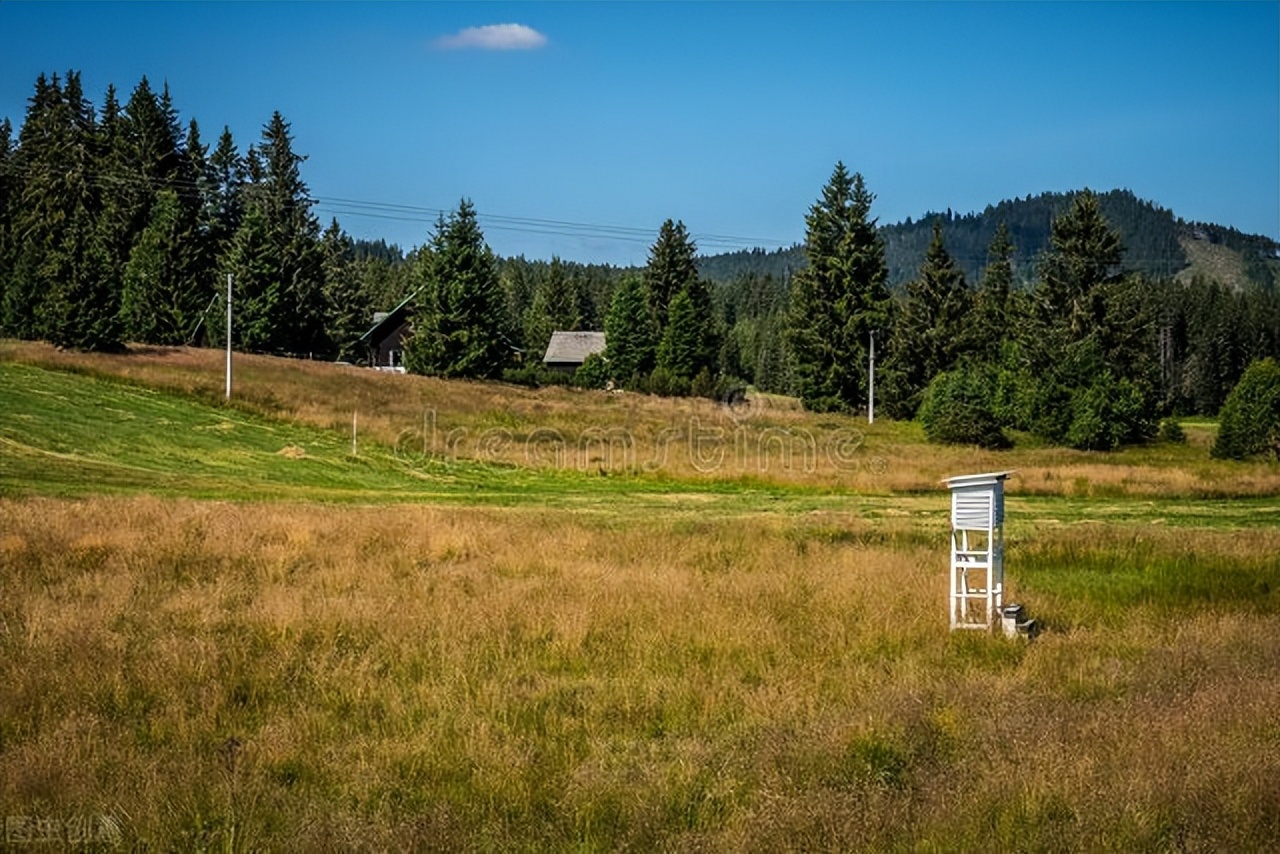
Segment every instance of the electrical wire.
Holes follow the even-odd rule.
[[[486,229],[543,235],[598,239],[650,244],[657,238],[654,230],[628,226],[477,212],[477,221]],[[402,222],[420,222],[430,225],[452,214],[452,210],[428,206],[315,195],[306,200],[319,212],[335,216],[359,217]],[[131,185],[144,190],[174,189],[179,191],[200,192],[207,190],[210,183],[177,178],[86,172],[82,173],[89,182],[104,189]],[[690,238],[697,246],[724,249],[746,249],[767,246],[788,247],[795,241],[704,232],[690,232]],[[50,172],[47,167],[18,166],[11,164],[4,172],[26,179]],[[254,185],[246,181],[241,186],[251,189]]]
[[[549,236],[604,240],[650,245],[656,240],[655,230],[629,226],[476,212],[477,220],[484,230],[511,232]],[[453,214],[454,210],[429,206],[314,195],[305,201],[317,211],[336,217],[357,217],[400,222],[418,222],[431,226]],[[163,189],[191,192],[206,192],[215,182],[138,174],[101,173],[85,170],[81,174],[84,180],[102,189],[116,189],[129,186],[153,192]],[[726,252],[745,251],[771,246],[781,251],[797,246],[797,241],[702,232],[690,232],[690,240],[701,250],[712,249]],[[34,177],[48,177],[54,171],[48,166],[35,167],[10,161],[0,169],[0,173],[28,180]],[[982,267],[990,261],[989,256],[984,252],[976,255],[950,255],[959,264]],[[1169,262],[1168,258],[1143,259],[1126,254],[1124,261],[1127,266]],[[238,185],[252,193],[258,186],[245,179]]]

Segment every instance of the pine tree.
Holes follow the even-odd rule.
[[[486,378],[497,377],[510,361],[512,350],[503,321],[504,296],[498,275],[496,258],[486,244],[471,201],[463,199],[456,213],[438,220],[425,261],[425,285],[413,318],[414,333],[406,343],[405,364],[411,372],[449,377]]]
[[[818,411],[850,411],[865,404],[867,397],[866,370],[869,333],[887,327],[890,299],[885,283],[887,275],[883,243],[869,212],[874,196],[867,190],[861,174],[849,175],[842,162],[837,164],[829,181],[806,217],[805,253],[809,264],[793,277],[788,336],[796,372],[796,386],[805,408]]]
[[[606,340],[605,357],[608,363],[610,377],[617,383],[630,387],[637,387],[654,367],[655,354],[658,336],[655,322],[650,307],[650,302],[643,279],[635,276],[627,276],[614,294],[605,324]]]
[[[644,275],[651,310],[660,333],[666,328],[669,306],[675,296],[698,276],[695,259],[696,247],[683,223],[668,219],[661,225],[657,239],[650,249],[648,260]]]

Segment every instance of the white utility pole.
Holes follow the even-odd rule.
[[[868,424],[874,424],[874,383],[875,361],[875,350],[874,346],[875,338],[875,330],[870,331],[869,364],[869,392],[868,415]]]
[[[226,343],[225,398],[230,401],[232,386],[232,274],[227,273],[227,303],[226,326]]]

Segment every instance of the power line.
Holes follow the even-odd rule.
[[[620,225],[477,212],[477,219],[486,230],[586,239],[595,239],[649,245],[656,239],[656,230]],[[399,203],[313,195],[306,201],[318,211],[335,216],[364,218],[431,225],[453,213],[451,209]],[[82,179],[102,189],[131,186],[151,191],[166,189],[192,193],[208,191],[210,181],[140,174],[103,173],[84,169],[80,174]],[[691,232],[690,237],[700,250],[708,249],[738,251],[772,246],[782,250],[797,245],[797,241],[704,232]],[[26,179],[51,176],[55,172],[48,166],[10,163],[0,169],[0,173]],[[973,256],[950,253],[956,263],[984,266],[990,259],[983,252]],[[1140,258],[1126,253],[1124,263],[1128,266],[1168,262],[1168,258]],[[257,191],[260,186],[244,180],[236,186],[251,192]]]
[[[651,245],[656,238],[656,229],[598,223],[477,212],[477,219],[486,229],[543,235],[611,240]],[[430,225],[451,214],[452,210],[428,206],[314,195],[308,198],[317,211],[336,216],[359,217],[404,222],[420,222]],[[112,174],[84,172],[85,179],[102,188],[129,185],[149,190],[170,189],[194,192],[206,190],[209,182],[172,177],[151,176],[140,174]],[[690,239],[701,248],[747,248],[769,246],[786,247],[794,244],[794,240],[733,235],[710,232],[690,232]],[[10,165],[6,173],[25,178],[49,174],[49,168]],[[241,186],[252,187],[252,183],[244,182]]]

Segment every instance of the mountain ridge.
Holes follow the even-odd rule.
[[[1238,289],[1280,290],[1280,243],[1262,235],[1247,235],[1229,226],[1183,220],[1169,210],[1124,188],[1097,193],[1104,214],[1126,247],[1124,268],[1156,278],[1188,279],[1198,275],[1217,279]],[[981,212],[929,211],[917,218],[879,227],[885,243],[890,288],[899,289],[916,276],[930,240],[934,221],[940,221],[946,247],[971,284],[977,283],[987,262],[987,250],[999,224],[1005,222],[1015,247],[1013,261],[1016,277],[1022,285],[1032,282],[1039,256],[1048,248],[1051,223],[1084,190],[1064,192],[1046,192],[987,205]],[[753,249],[698,257],[699,272],[710,281],[724,282],[743,275],[786,277],[806,264],[802,244],[776,250]]]

